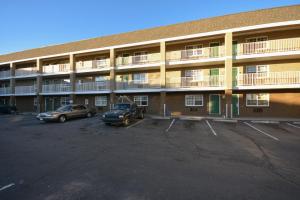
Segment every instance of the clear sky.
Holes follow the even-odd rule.
[[[62,43],[95,37],[130,31],[158,26],[171,24],[204,18],[245,11],[274,7],[289,5],[300,4],[300,0],[150,0],[146,1],[140,0],[58,0],[0,0],[0,54],[49,45]]]

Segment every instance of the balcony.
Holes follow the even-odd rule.
[[[200,79],[196,79],[193,77],[176,77],[168,78],[166,82],[166,88],[168,88],[168,90],[217,90],[224,89],[224,76],[222,75],[212,75],[210,76],[204,76]]]
[[[0,96],[9,96],[11,93],[11,88],[9,87],[1,87],[0,90]]]
[[[286,55],[296,54],[300,54],[300,38],[290,38],[288,39],[281,39],[264,41],[245,43],[237,44],[233,51],[235,56],[236,54],[237,58],[240,58],[253,56],[257,56],[256,57],[261,54],[263,56],[270,56],[270,54],[279,55],[288,54]]]
[[[79,72],[85,72],[96,71],[109,70],[110,68],[109,63],[110,65],[110,60],[108,59],[105,59],[101,60],[97,60],[81,61],[76,63],[76,71]]]
[[[35,85],[31,85],[33,86],[16,86],[15,89],[15,95],[36,95],[37,90]]]
[[[287,71],[283,72],[279,72],[257,73],[251,73],[241,74],[237,76],[237,78],[236,83],[233,83],[234,87],[238,89],[258,89],[289,88],[299,88],[300,86],[300,71]]]
[[[126,81],[116,82],[116,87],[118,91],[116,92],[141,92],[145,91],[149,92],[154,91],[152,92],[159,91],[160,91],[160,80],[158,79],[147,79],[149,80],[144,81],[146,80],[141,81],[139,80],[134,80]]]
[[[0,71],[0,79],[10,79],[11,75],[11,74],[10,70],[5,70],[7,71]]]
[[[37,74],[37,68],[35,67],[28,67],[26,68],[20,68],[15,70],[15,77],[27,77],[36,76]]]
[[[66,64],[59,64],[49,65],[43,66],[43,74],[45,75],[49,75],[64,74],[68,74],[70,71],[70,64],[68,63]]]
[[[100,82],[93,82],[77,83],[76,86],[76,93],[82,94],[91,93],[97,93],[110,92],[110,82],[108,81],[102,81]]]
[[[71,92],[71,85],[69,84],[47,84],[42,86],[42,94],[70,94]]]
[[[200,63],[205,62],[220,61],[224,60],[224,46],[217,46],[215,47],[208,47],[196,49],[184,50],[170,51],[166,53],[166,58],[168,62],[170,65],[183,64]]]
[[[116,60],[116,66],[119,68],[128,68],[141,67],[145,67],[158,66],[160,63],[160,53],[150,53],[152,54],[147,54],[135,56],[121,57],[117,57]]]

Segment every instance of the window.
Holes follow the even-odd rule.
[[[134,83],[147,83],[148,81],[148,77],[147,75],[149,74],[145,73],[136,73],[138,74],[133,74],[133,79]]]
[[[203,95],[185,95],[185,106],[203,106]]]
[[[203,80],[203,71],[201,70],[186,70],[185,73],[185,77],[190,77],[193,79],[191,80],[196,80],[200,81]]]
[[[61,106],[67,105],[70,104],[70,98],[68,97],[61,97],[60,102],[61,100]]]
[[[190,45],[185,47],[186,49],[186,56],[189,57],[198,56],[203,54],[203,49],[202,51],[203,45],[201,44],[197,45]]]
[[[139,63],[140,62],[144,62],[148,60],[147,52],[143,51],[144,52],[138,52],[134,53],[134,62]]]
[[[148,106],[148,96],[134,96],[134,101],[137,105],[138,106]]]
[[[264,93],[261,93],[257,94],[247,94],[246,97],[246,106],[257,106],[255,107],[262,106],[269,106],[269,94]]]
[[[262,50],[265,50],[267,47],[268,42],[267,44],[268,37],[266,36],[263,36],[259,37],[247,38],[246,41],[248,43],[244,44],[244,49],[248,51],[248,53],[254,53],[258,51],[259,53],[261,49]]]
[[[95,106],[103,106],[101,107],[106,106],[107,106],[107,96],[95,96]]]
[[[107,62],[106,64],[106,58],[102,56],[98,57],[95,58],[96,62],[96,65],[97,67],[101,67],[106,66]]]
[[[269,72],[269,66],[267,65],[258,65],[254,66],[247,66],[246,69],[246,73],[265,73]]]
[[[269,40],[268,39],[268,37],[266,36],[261,36],[259,37],[248,38],[247,37],[246,42],[261,42]]]

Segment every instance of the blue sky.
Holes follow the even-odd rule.
[[[48,45],[57,44],[106,35],[170,24],[227,14],[258,9],[289,5],[300,4],[300,0],[183,0],[151,0],[145,1],[139,0],[116,0],[112,1],[88,0],[0,0],[0,17],[1,21],[0,38],[0,54],[3,54]]]

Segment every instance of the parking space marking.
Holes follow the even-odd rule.
[[[145,119],[138,121],[135,123],[131,125],[126,127],[126,129],[132,128],[133,127],[143,122],[144,120]]]
[[[300,126],[299,126],[289,123],[286,124],[288,125],[296,128],[300,128]]]
[[[175,123],[176,119],[173,119],[170,124],[169,127],[164,131],[167,132],[168,132],[173,125]]]
[[[250,127],[259,132],[275,140],[279,141],[279,139],[278,138],[271,135],[261,130],[250,124],[246,122],[243,123]]]
[[[205,120],[211,131],[216,137],[217,135],[217,134],[211,125],[208,121],[209,120]]]
[[[15,185],[16,184],[13,183],[9,184],[0,188],[0,191],[2,191],[11,187]]]

